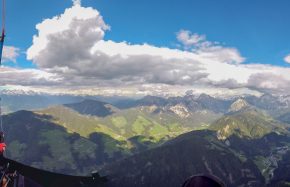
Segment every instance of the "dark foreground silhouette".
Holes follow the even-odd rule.
[[[214,176],[210,175],[195,175],[186,180],[182,187],[225,187],[225,185],[221,180]]]
[[[8,180],[8,187],[67,187],[97,187],[102,186],[106,181],[106,177],[100,177],[97,172],[91,176],[85,177],[87,176],[74,176],[62,174],[55,173],[34,168],[3,157],[0,158],[1,174],[1,186],[5,186]]]

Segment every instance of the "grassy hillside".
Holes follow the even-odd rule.
[[[8,145],[6,156],[10,158],[29,165],[48,170],[53,171],[70,174],[87,174],[96,169],[105,162],[110,162],[121,158],[129,154],[130,150],[125,148],[126,143],[114,139],[110,136],[99,132],[91,134],[87,137],[83,137],[76,133],[68,133],[66,129],[57,124],[53,123],[51,116],[36,114],[32,112],[24,111],[21,111],[5,116],[3,120],[6,137],[6,141]]]
[[[123,110],[115,110],[116,112],[104,117],[98,117],[94,115],[87,115],[81,114],[74,109],[64,106],[56,106],[33,112],[21,111],[4,116],[4,121],[6,136],[6,140],[8,144],[7,156],[18,161],[40,168],[46,169],[52,171],[74,174],[81,174],[88,173],[92,170],[97,168],[105,163],[109,163],[137,152],[144,151],[153,148],[170,139],[196,128],[196,125],[191,125],[189,120],[183,120],[174,115],[166,114],[151,114],[150,108],[134,108]]]
[[[18,161],[40,168],[46,169],[52,171],[74,174],[81,174],[88,173],[92,170],[96,169],[106,163],[110,163],[133,154],[147,150],[156,147],[169,140],[181,134],[197,129],[207,128],[211,122],[221,115],[206,111],[193,112],[190,116],[184,118],[173,112],[167,111],[156,112],[156,106],[141,106],[120,110],[106,103],[90,100],[86,100],[82,102],[74,104],[54,106],[33,112],[23,111],[12,113],[4,117],[5,131],[7,134],[7,141],[8,145],[7,156]]]
[[[228,146],[215,138],[215,133],[208,131],[195,131],[180,136],[162,146],[133,156],[104,167],[101,172],[109,176],[110,181],[108,185],[110,187],[118,186],[121,184],[124,186],[135,186],[142,187],[148,186],[171,187],[181,186],[184,181],[190,176],[195,174],[206,173],[214,174],[219,177],[229,186],[237,186],[245,184],[247,185],[252,184],[252,186],[264,186],[264,180],[257,167],[253,161],[239,158],[236,152],[227,147]]]
[[[212,121],[216,119],[219,115],[200,113],[196,113],[189,118],[183,119],[172,114],[164,113],[155,114],[150,111],[150,107],[140,107],[122,110],[120,110],[112,114],[105,117],[98,117],[90,115],[83,115],[74,110],[64,106],[57,106],[38,111],[37,113],[51,116],[54,123],[58,124],[66,128],[70,132],[75,132],[87,138],[91,133],[100,132],[109,135],[113,138],[122,141],[126,140],[135,136],[143,136],[151,139],[157,142],[163,139],[168,139],[189,131],[197,129],[206,128]],[[205,118],[207,114],[209,117]]]
[[[207,111],[201,111],[193,113],[188,117],[184,118],[169,112],[154,112],[156,108],[151,106],[130,108],[131,109],[115,110],[112,114],[101,117],[93,115],[84,115],[71,108],[63,106],[56,106],[34,112],[21,111],[4,116],[6,138],[8,145],[7,156],[20,162],[40,168],[52,171],[71,174],[87,174],[102,167],[104,173],[109,175],[111,181],[110,185],[115,186],[119,184],[125,184],[129,186],[177,186],[189,176],[200,173],[212,173],[220,177],[230,186],[235,186],[247,183],[253,186],[262,186],[271,182],[275,179],[288,180],[287,176],[280,179],[276,172],[280,173],[279,167],[284,163],[289,163],[285,156],[290,148],[290,139],[282,126],[270,117],[253,108],[230,113],[215,121],[209,130],[203,130],[188,132],[194,130],[208,128],[208,123],[217,116]],[[199,125],[195,125],[196,121],[204,121]],[[203,119],[208,116],[207,120]]]
[[[212,174],[218,177],[230,187],[243,186],[251,186],[255,187],[266,186],[271,186],[278,183],[289,181],[289,170],[290,136],[279,134],[272,132],[260,138],[250,139],[241,137],[233,134],[225,141],[218,139],[215,131],[203,130],[199,131],[194,131],[183,134],[169,141],[161,146],[116,162],[105,166],[100,172],[107,175],[110,180],[108,187],[113,187],[121,185],[128,186],[149,186],[170,187],[181,186],[185,179],[190,176],[203,173],[208,174]]]
[[[249,138],[260,138],[267,134],[273,132],[282,133],[286,132],[286,131],[282,124],[280,124],[269,116],[255,109],[248,109],[229,114],[224,116],[215,122],[210,126],[210,129],[217,131],[217,135],[219,139],[226,139],[232,135],[236,135],[240,137]]]

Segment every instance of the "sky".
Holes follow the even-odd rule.
[[[289,94],[290,72],[290,25],[288,24],[290,16],[290,1],[286,0],[273,1],[269,0],[173,0],[169,1],[143,0],[134,1],[130,0],[60,0],[29,0],[23,1],[9,0],[7,4],[6,27],[7,35],[4,52],[4,64],[0,72],[1,84],[2,88],[17,89],[57,93],[116,95],[182,95],[188,90],[198,93],[205,92],[211,94],[255,94],[268,93],[285,95]]]

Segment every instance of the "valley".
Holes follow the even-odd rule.
[[[45,108],[28,111],[23,110],[7,114],[3,119],[8,147],[6,155],[10,158],[35,167],[60,173],[86,175],[95,170],[109,177],[110,181],[108,185],[113,187],[119,184],[127,184],[124,186],[178,186],[189,176],[200,173],[212,173],[219,177],[229,186],[264,186],[290,181],[288,176],[281,177],[277,176],[282,164],[288,163],[287,156],[290,152],[290,145],[289,124],[284,120],[280,120],[280,116],[287,113],[289,106],[275,97],[274,101],[269,96],[222,99],[216,98],[204,94],[199,96],[190,96],[167,98],[148,96],[133,102],[128,106],[120,106],[102,101],[87,99],[74,103],[49,106]],[[273,108],[267,102],[271,103],[276,102],[277,107]]]

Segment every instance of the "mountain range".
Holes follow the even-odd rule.
[[[35,167],[61,173],[85,175],[94,170],[99,170],[110,179],[108,186],[152,186],[181,186],[182,182],[188,177],[195,174],[204,173],[214,174],[220,178],[229,186],[267,186],[287,184],[290,178],[286,173],[290,173],[290,168],[286,167],[290,162],[289,156],[290,152],[289,117],[290,105],[287,97],[277,97],[267,94],[260,97],[251,96],[222,99],[203,94],[199,96],[190,95],[166,98],[149,96],[139,99],[111,99],[111,102],[89,98],[79,98],[71,103],[50,105],[36,108],[30,111],[24,110],[10,113],[4,116],[3,121],[8,147],[6,155],[10,158]]]

